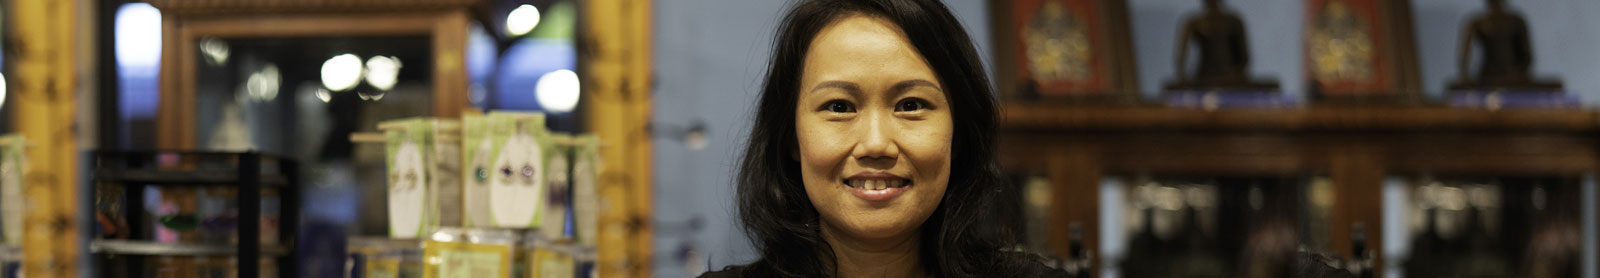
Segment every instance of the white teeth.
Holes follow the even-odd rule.
[[[892,180],[864,179],[847,179],[843,182],[849,187],[858,188],[869,190],[884,190],[890,188],[898,188],[907,185],[907,181],[902,179]]]

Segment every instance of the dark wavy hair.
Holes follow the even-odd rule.
[[[797,158],[796,109],[805,56],[815,36],[825,27],[848,16],[861,15],[887,19],[900,28],[937,76],[951,105],[954,128],[949,186],[938,207],[921,226],[920,259],[927,273],[941,277],[1006,276],[1021,270],[1026,257],[1002,250],[1016,245],[1015,223],[993,223],[997,200],[1007,183],[999,176],[995,159],[995,130],[998,109],[990,84],[971,39],[945,5],[937,0],[812,0],[796,3],[783,18],[775,36],[772,57],[756,108],[753,126],[736,181],[739,215],[743,228],[762,257],[744,268],[743,277],[835,277],[833,248],[821,238],[818,213],[806,195]]]

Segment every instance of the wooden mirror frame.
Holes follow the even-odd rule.
[[[351,11],[352,7],[291,6],[273,1],[239,1],[244,3],[264,2],[256,5],[236,4],[225,8],[213,3],[197,4],[192,1],[149,1],[165,13],[162,22],[162,44],[159,109],[157,115],[157,148],[172,150],[191,150],[197,147],[195,120],[196,62],[197,40],[204,37],[229,38],[279,38],[337,36],[394,36],[421,35],[430,37],[434,62],[432,77],[433,103],[432,116],[456,118],[467,105],[468,80],[464,60],[471,8],[475,1],[447,1],[442,5],[374,5],[365,8],[372,11]],[[260,14],[237,14],[239,10],[267,11]],[[405,10],[421,6],[428,10]],[[412,1],[393,0],[398,4]]]

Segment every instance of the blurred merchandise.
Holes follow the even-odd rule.
[[[541,113],[491,112],[484,116],[468,115],[463,117],[462,149],[466,155],[464,161],[470,161],[464,170],[464,179],[476,180],[472,186],[467,186],[465,196],[466,211],[472,221],[467,223],[473,227],[536,228],[541,224],[542,210],[546,201],[551,168],[550,160],[555,153],[549,132],[545,127],[545,117]]]
[[[570,202],[572,187],[571,178],[572,174],[571,159],[574,141],[572,136],[564,133],[551,133],[547,139],[549,143],[543,144],[544,148],[543,153],[545,165],[543,172],[545,178],[542,209],[540,208],[540,222],[537,226],[543,237],[553,239],[572,238],[568,224],[572,223],[569,218],[570,207],[574,204]]]
[[[1150,179],[1146,178],[1130,179],[1124,189],[1128,192],[1126,232],[1128,251],[1120,261],[1122,274],[1126,277],[1290,277],[1300,273],[1306,251],[1317,252],[1308,242],[1304,232],[1307,194],[1306,178],[1245,178],[1217,177],[1207,178]],[[1333,268],[1331,264],[1319,268]]]
[[[23,261],[22,250],[19,246],[5,246],[0,248],[0,278],[18,278],[23,277],[21,274],[21,269]]]
[[[571,208],[574,217],[572,230],[576,230],[573,235],[582,246],[595,246],[597,242],[596,234],[599,203],[597,189],[597,184],[601,170],[604,165],[599,158],[599,139],[593,135],[577,135],[573,142],[573,161],[571,181]]]
[[[280,273],[297,273],[296,248],[278,245],[285,242],[295,242],[295,233],[281,233],[280,228],[297,232],[299,207],[296,162],[258,153],[158,152],[150,151],[102,151],[95,154],[95,195],[98,232],[87,248],[95,254],[96,272],[106,277],[275,277]]]
[[[593,135],[570,135],[552,132],[545,128],[542,113],[493,111],[486,114],[471,113],[464,115],[458,127],[455,120],[432,118],[415,118],[382,123],[379,128],[387,134],[355,133],[349,140],[358,143],[385,143],[391,150],[387,164],[397,173],[388,177],[395,188],[408,188],[412,171],[418,174],[417,181],[437,180],[437,176],[458,174],[462,185],[453,198],[443,194],[402,198],[403,194],[387,196],[396,215],[388,219],[391,225],[400,224],[396,220],[449,218],[451,211],[460,212],[463,227],[412,222],[403,229],[421,232],[421,236],[408,237],[398,233],[382,238],[352,237],[346,265],[347,272],[356,277],[386,277],[412,267],[426,267],[421,273],[426,277],[470,277],[505,275],[513,277],[568,277],[583,271],[595,271],[595,219],[598,207],[595,184],[599,169],[598,138]],[[451,149],[459,150],[454,160],[468,163],[450,163],[447,151],[426,152],[421,149]],[[405,259],[409,248],[421,248],[424,258],[414,261]],[[426,205],[394,203],[404,200],[430,203]],[[525,208],[528,213],[517,214],[517,208]],[[411,240],[419,240],[416,247],[409,247]],[[442,186],[427,192],[447,190]]]
[[[416,238],[442,226],[459,226],[461,222],[461,185],[457,175],[460,163],[458,128],[453,121],[427,118],[411,118],[380,123],[379,129],[386,131],[389,174],[388,198],[389,206],[390,235],[395,238]]]
[[[352,278],[422,278],[422,240],[416,239],[398,239],[363,237],[356,237],[349,241],[349,252],[346,263],[347,277]]]
[[[512,230],[473,228],[440,228],[423,241],[423,278],[465,278],[472,277],[491,278],[495,277],[512,278],[514,253],[518,239],[517,233]]]
[[[0,240],[5,246],[16,247],[23,243],[22,235],[24,211],[25,207],[23,175],[28,168],[26,151],[29,143],[17,134],[0,135]]]
[[[1408,211],[1410,227],[1409,257],[1405,259],[1404,272],[1407,277],[1580,277],[1582,247],[1579,179],[1567,177],[1494,177],[1490,178],[1417,178],[1411,184],[1411,205]]]

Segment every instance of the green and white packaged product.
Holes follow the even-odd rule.
[[[489,118],[480,114],[466,114],[461,117],[461,148],[463,156],[462,161],[466,163],[461,169],[463,207],[465,227],[491,227],[493,222],[490,216],[490,205],[488,199],[489,194],[488,187],[491,179],[497,170],[493,168],[494,150],[492,141],[489,135]]]
[[[551,133],[551,141],[559,144],[547,144],[544,153],[547,162],[546,189],[544,194],[545,200],[540,227],[541,233],[545,238],[554,239],[566,238],[565,234],[570,186],[570,149],[571,136],[563,133]]]
[[[455,143],[459,138],[460,127],[458,121],[430,118],[409,118],[385,122],[379,125],[385,128],[389,182],[389,211],[391,236],[397,238],[415,238],[441,226],[458,226],[462,224],[462,209],[461,182],[458,175],[461,163],[460,145]]]
[[[573,161],[571,183],[575,235],[581,246],[595,246],[598,209],[597,183],[600,167],[598,138],[592,135],[577,136],[573,141]]]
[[[430,162],[428,152],[431,148],[431,127],[428,121],[417,118],[384,122],[381,126],[386,126],[386,164],[388,168],[388,211],[391,238],[415,238],[428,229],[428,187]]]
[[[24,213],[24,202],[22,177],[27,168],[27,159],[25,153],[26,143],[20,135],[0,136],[0,236],[7,245],[16,246],[21,245]]]
[[[464,225],[463,214],[462,178],[458,174],[462,168],[462,154],[460,140],[460,122],[456,120],[442,119],[431,119],[431,143],[432,151],[430,159],[433,169],[429,172],[430,202],[433,207],[430,211],[435,223],[439,226],[458,227]]]
[[[547,157],[551,143],[543,114],[535,113],[491,112],[482,121],[481,130],[465,132],[470,155],[466,158],[474,168],[487,170],[481,171],[474,170],[474,178],[481,183],[468,186],[469,219],[480,220],[487,218],[487,225],[475,221],[470,224],[476,227],[524,228],[536,228],[540,225],[541,209],[547,198],[545,194],[548,168]],[[484,206],[472,202],[485,200],[487,211],[482,211]]]

